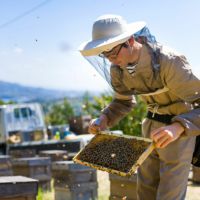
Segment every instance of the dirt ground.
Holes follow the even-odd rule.
[[[193,184],[191,183],[193,182],[188,182],[188,186],[187,191],[186,200],[200,200],[200,184],[197,185]]]
[[[109,174],[107,172],[99,171],[98,169],[97,173],[98,183],[98,200],[109,200],[110,190]],[[200,200],[200,184],[193,184],[193,182],[189,181],[188,182],[188,186],[187,190],[186,199],[184,200]],[[53,190],[50,192],[44,193],[42,199],[43,200],[54,200],[54,190]],[[190,173],[190,177],[192,176]]]
[[[108,200],[109,198],[109,188],[110,190],[109,181],[109,177],[108,173],[100,171],[98,171],[98,179],[99,185],[98,192],[99,196],[98,200]],[[190,181],[188,181],[188,184],[186,198],[185,200],[200,200],[200,184],[194,184]]]

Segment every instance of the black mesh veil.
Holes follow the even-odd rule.
[[[112,88],[111,84],[110,69],[111,64],[108,59],[105,58],[105,57],[98,55],[94,55],[96,56],[84,56],[87,61],[88,59],[88,61],[96,70],[108,83]],[[146,26],[139,31],[134,34],[133,35],[136,41],[137,41],[140,43],[147,43],[153,47],[153,46],[157,44],[155,37],[155,36],[152,35],[147,27]]]

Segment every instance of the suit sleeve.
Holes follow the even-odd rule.
[[[136,100],[134,96],[132,95],[124,95],[124,92],[126,92],[127,88],[123,85],[122,80],[120,74],[121,73],[119,67],[115,66],[112,66],[111,69],[111,78],[112,86],[115,91],[113,101],[104,109],[103,109],[102,113],[106,115],[108,119],[108,125],[109,127],[113,127],[115,125],[123,118],[129,113],[136,104]]]
[[[195,136],[200,135],[200,81],[192,72],[189,64],[184,56],[176,56],[173,61],[164,68],[161,74],[162,77],[161,77],[164,83],[169,89],[169,90],[181,99],[184,100],[185,104],[189,104],[191,106],[191,110],[189,112],[178,115],[173,118],[172,121],[181,123],[184,127],[185,129],[185,134],[191,136]]]
[[[106,115],[108,119],[108,127],[112,127],[115,125],[123,118],[128,114],[135,105],[136,104],[136,100],[135,100],[134,96],[127,96],[121,95],[117,93],[116,92],[113,101],[104,109],[103,109],[102,113]]]

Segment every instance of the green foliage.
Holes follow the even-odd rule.
[[[144,118],[146,115],[146,106],[144,102],[138,97],[140,96],[136,96],[137,103],[136,107],[134,107],[130,113],[125,117],[114,127],[112,128],[119,130],[123,130],[124,133],[128,135],[132,135],[141,136],[141,123]]]
[[[0,105],[13,104],[15,104],[15,102],[13,101],[4,102],[4,101],[0,99]]]
[[[0,105],[4,105],[6,103],[2,100],[0,100]]]
[[[62,103],[58,103],[53,105],[50,110],[46,117],[46,122],[47,124],[56,125],[60,125],[68,123],[70,118],[74,116],[74,112],[72,107],[66,98],[65,98]]]
[[[105,93],[100,96],[102,97],[94,97],[95,103],[93,104],[93,108],[98,111],[98,115],[99,115],[101,110],[105,108],[112,100],[112,95],[109,93]]]
[[[92,101],[92,97],[90,96],[89,92],[85,92],[83,96],[82,105],[82,115],[89,115],[93,114],[94,111],[92,102],[90,101]]]
[[[121,120],[118,124],[114,126],[111,130],[122,130],[124,134],[131,135],[135,135],[140,136],[141,134],[141,123],[146,114],[146,106],[144,102],[138,97],[140,96],[136,96],[137,104],[128,115]],[[112,95],[110,94],[102,94],[101,97],[96,97],[94,98],[95,102],[93,105],[93,108],[99,112],[97,113],[99,114],[93,117],[98,117],[98,115],[99,115],[101,110],[107,106],[112,100]]]

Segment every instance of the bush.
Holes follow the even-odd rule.
[[[141,134],[141,123],[144,118],[146,114],[146,104],[141,100],[139,96],[136,96],[137,104],[137,106],[136,107],[132,109],[132,111],[125,117],[115,126],[110,130],[122,130],[124,134],[131,135],[135,135],[140,136]],[[94,98],[95,102],[93,105],[93,109],[94,109],[93,113],[95,113],[95,111],[98,111],[98,115],[94,116],[95,117],[99,117],[97,116],[99,115],[101,110],[112,101],[112,95],[110,94],[102,94],[101,97],[96,97]]]

